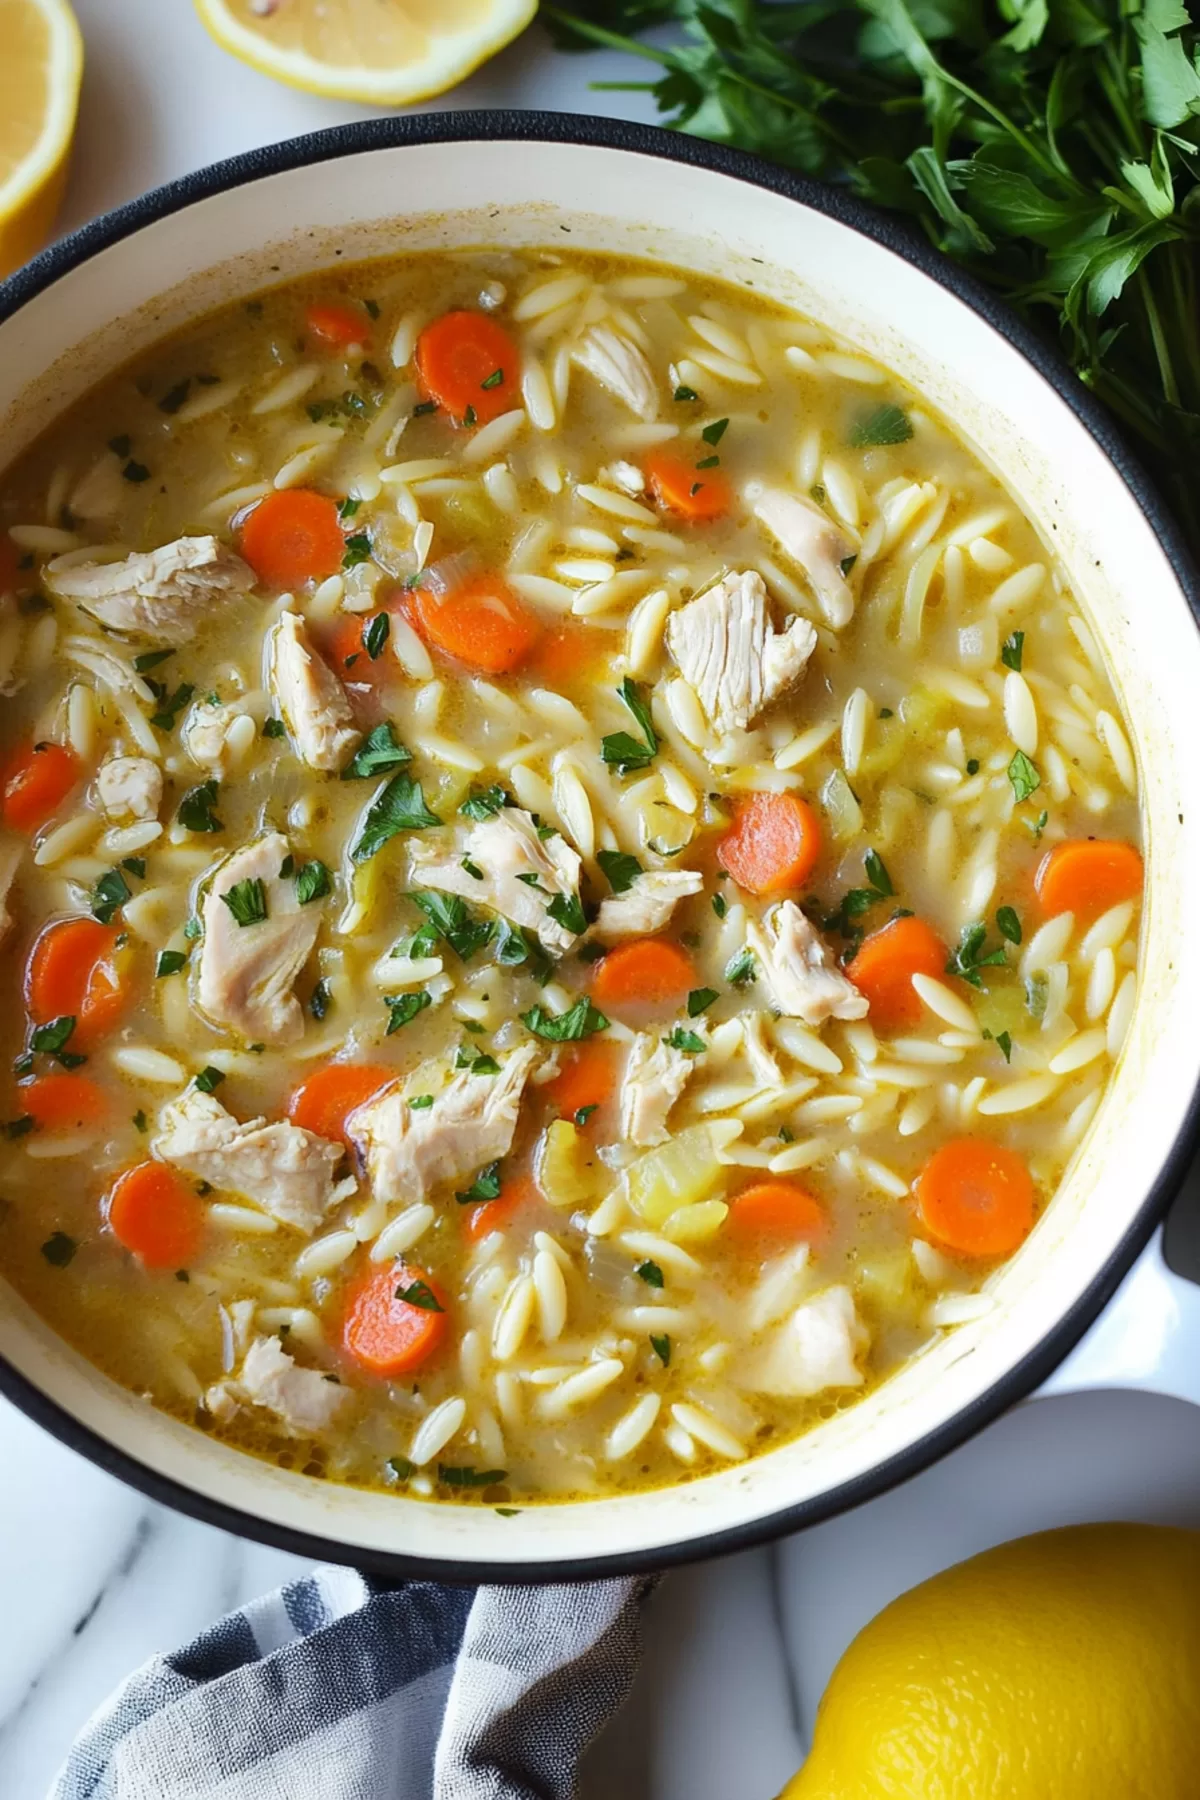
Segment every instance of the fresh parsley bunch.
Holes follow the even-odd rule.
[[[660,67],[656,80],[605,85],[649,89],[669,125],[844,184],[879,206],[910,215],[936,245],[993,287],[1065,352],[1078,375],[1118,416],[1170,497],[1194,549],[1200,550],[1200,323],[1197,271],[1200,204],[1200,31],[1179,0],[747,0],[565,0],[543,9],[565,47],[599,44],[628,50]],[[628,35],[658,24],[679,27],[666,44]]]

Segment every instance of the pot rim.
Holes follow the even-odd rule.
[[[980,317],[1045,379],[1098,445],[1154,531],[1200,630],[1200,574],[1166,505],[1109,415],[1056,353],[982,284],[904,226],[842,191],[729,147],[632,121],[549,111],[463,110],[351,122],[244,152],[159,186],[75,230],[0,284],[0,323],[16,314],[62,276],[147,226],[204,199],[301,167],[379,149],[446,143],[505,141],[560,143],[674,161],[767,190],[822,214],[902,258]],[[1022,1360],[960,1411],[888,1459],[848,1482],[754,1520],[656,1548],[528,1564],[420,1557],[356,1546],[280,1525],[208,1496],[152,1468],[83,1424],[0,1356],[0,1393],[59,1441],[143,1494],[203,1523],[315,1561],[347,1562],[386,1579],[431,1579],[452,1584],[593,1580],[685,1565],[769,1542],[847,1511],[917,1475],[1032,1393],[1054,1371],[1109,1302],[1165,1212],[1200,1141],[1200,1083],[1196,1084],[1185,1118],[1125,1233],[1087,1289]]]

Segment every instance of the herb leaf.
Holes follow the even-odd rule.
[[[1023,656],[1023,648],[1025,633],[1018,630],[1010,634],[1001,649],[1001,660],[1004,665],[1015,672],[1020,672],[1022,668]]]
[[[389,1010],[389,1021],[384,1035],[391,1036],[413,1020],[423,1011],[432,1005],[432,997],[425,989],[396,996],[386,996],[384,1002]]]
[[[332,891],[332,875],[326,864],[316,858],[301,865],[295,876],[295,887],[298,903],[304,905],[325,897]]]
[[[908,441],[913,435],[913,427],[906,413],[894,403],[885,403],[858,420],[852,428],[849,437],[850,446],[856,448],[897,445]]]
[[[561,1042],[582,1040],[608,1028],[609,1021],[586,996],[581,998],[567,1011],[559,1015],[552,1015],[539,1005],[520,1015],[522,1021],[535,1036],[551,1042]]]
[[[507,1480],[507,1471],[500,1469],[478,1470],[469,1465],[449,1465],[438,1463],[438,1479],[443,1485],[464,1488],[480,1488],[498,1485]]]
[[[443,939],[465,962],[487,943],[492,934],[491,922],[476,919],[460,897],[431,890],[415,890],[407,895],[425,915],[428,922],[419,935],[429,934],[426,941],[430,946]]]
[[[495,1160],[482,1168],[467,1189],[456,1193],[456,1200],[461,1204],[470,1204],[497,1199],[501,1191],[500,1160]]]
[[[596,854],[597,863],[609,882],[613,893],[617,895],[628,892],[642,871],[642,866],[634,855],[613,850],[601,849]]]
[[[1017,750],[1008,766],[1007,772],[1017,804],[1021,804],[1031,796],[1041,785],[1041,778],[1037,767],[1023,751]]]
[[[657,1335],[651,1334],[649,1341],[655,1353],[658,1357],[664,1368],[669,1366],[671,1358],[671,1341],[668,1335]]]
[[[194,1084],[199,1091],[211,1095],[215,1090],[225,1079],[225,1073],[211,1065],[208,1065],[194,1077]]]
[[[267,920],[268,912],[265,885],[262,878],[244,878],[220,895],[239,927],[247,927]]]
[[[1001,906],[996,913],[996,924],[1001,936],[1014,945],[1020,945],[1022,941],[1022,929],[1019,917],[1011,906]]]
[[[707,1048],[705,1040],[696,1033],[677,1025],[663,1041],[670,1047],[689,1055],[702,1054]]]
[[[46,1261],[55,1267],[64,1268],[73,1260],[78,1248],[76,1241],[65,1232],[55,1231],[41,1246],[41,1252]]]
[[[566,930],[578,936],[587,929],[587,918],[578,894],[554,896],[546,908],[547,915]]]
[[[116,912],[132,898],[132,892],[121,871],[114,869],[99,878],[91,894],[91,911],[93,916],[104,925],[110,924]]]
[[[958,976],[977,988],[982,988],[983,982],[980,971],[988,967],[1005,965],[1007,961],[1005,949],[1002,944],[989,951],[985,951],[986,924],[979,922],[964,928],[958,945],[946,967],[946,973]]]
[[[719,998],[718,991],[710,988],[701,988],[690,991],[687,997],[687,1010],[689,1017],[697,1017],[704,1013],[713,1002]]]
[[[158,955],[155,967],[155,973],[156,979],[167,977],[177,973],[186,967],[188,960],[187,954],[179,951],[163,950]]]
[[[224,831],[224,825],[216,816],[214,810],[217,801],[219,789],[216,779],[211,779],[185,792],[181,800],[177,815],[179,823],[188,831],[199,833],[218,833]]]
[[[342,780],[371,778],[381,773],[393,770],[411,761],[411,752],[397,740],[393,727],[389,722],[384,722],[372,728],[351,760],[342,771]]]
[[[621,775],[646,768],[658,753],[659,741],[651,719],[649,708],[642,698],[638,685],[627,675],[618,690],[619,695],[633,715],[642,733],[641,742],[626,731],[603,736],[601,746],[602,760],[609,765],[615,765]]]
[[[649,1286],[661,1290],[664,1286],[664,1276],[661,1267],[654,1261],[646,1260],[635,1269],[636,1275]]]
[[[445,1310],[429,1285],[421,1280],[416,1280],[405,1286],[398,1286],[395,1291],[395,1297],[405,1303],[427,1312],[441,1313]]]
[[[389,841],[403,831],[423,829],[441,824],[442,820],[427,807],[420,784],[403,772],[393,776],[368,808],[361,833],[351,852],[353,861],[360,863],[369,860]]]
[[[475,821],[481,821],[495,816],[503,809],[513,804],[512,798],[505,789],[497,783],[483,790],[473,790],[467,799],[459,807],[460,814]]]

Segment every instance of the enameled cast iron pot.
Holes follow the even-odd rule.
[[[1200,1077],[1200,806],[1200,637],[1193,614],[1199,592],[1170,520],[1077,382],[969,278],[846,198],[746,157],[650,129],[569,116],[455,113],[348,126],[229,161],[160,190],[78,232],[0,287],[0,469],[51,417],[132,355],[229,297],[337,263],[413,249],[501,244],[631,251],[746,284],[834,327],[925,393],[1014,491],[1068,571],[1103,644],[1130,721],[1143,783],[1148,874],[1143,975],[1135,1018],[1110,1093],[1062,1192],[995,1285],[996,1310],[945,1336],[862,1402],[787,1447],[672,1490],[522,1511],[517,1517],[337,1487],[272,1467],[164,1416],[87,1365],[0,1282],[0,1381],[9,1397],[67,1443],[145,1491],[207,1521],[308,1555],[454,1580],[582,1576],[657,1566],[752,1542],[829,1516],[914,1473],[1038,1387],[1134,1383],[1200,1397],[1200,1311],[1194,1291],[1168,1274],[1152,1232],[1188,1165]],[[1116,1303],[1064,1367],[1059,1368],[1133,1269]]]

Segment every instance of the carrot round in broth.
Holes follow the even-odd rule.
[[[386,1378],[410,1373],[427,1363],[443,1345],[449,1328],[445,1300],[421,1270],[401,1260],[372,1272],[351,1291],[343,1322],[343,1347],[351,1358],[370,1373]]]
[[[1144,875],[1143,859],[1135,846],[1121,840],[1086,839],[1065,841],[1047,852],[1037,870],[1034,889],[1047,916],[1071,911],[1081,925],[1089,923],[1115,905],[1141,897]]]
[[[53,922],[40,933],[31,952],[25,975],[25,1000],[31,1020],[40,1025],[68,1016],[77,1020],[71,1046],[93,1041],[116,1024],[129,999],[116,959],[120,932],[87,916]]]
[[[924,921],[912,915],[895,919],[866,938],[844,972],[869,1002],[871,1025],[884,1031],[919,1025],[925,1005],[911,983],[916,973],[944,980],[949,953],[944,943]]]
[[[291,1094],[287,1103],[287,1116],[293,1124],[330,1141],[340,1140],[349,1148],[353,1147],[346,1127],[351,1114],[397,1078],[397,1071],[388,1066],[334,1062],[312,1073]]]
[[[414,357],[423,392],[458,423],[483,425],[518,405],[520,395],[519,352],[508,332],[494,319],[481,312],[465,309],[450,311],[426,327],[419,336]]]
[[[150,1268],[183,1268],[197,1254],[203,1237],[206,1213],[201,1199],[176,1171],[157,1161],[148,1160],[125,1171],[114,1184],[107,1202],[108,1225],[119,1242]]]
[[[53,742],[43,741],[19,746],[9,757],[0,771],[0,813],[6,826],[27,833],[35,832],[50,819],[82,778],[83,768],[76,754],[67,747]]]
[[[685,519],[698,522],[715,519],[727,513],[732,503],[733,491],[728,477],[718,468],[701,468],[667,450],[655,450],[645,459],[644,468],[652,493],[660,505]]]
[[[432,585],[417,587],[408,596],[412,622],[425,641],[466,666],[485,673],[500,674],[514,670],[531,654],[541,637],[541,625],[499,575],[483,572],[441,592]]]
[[[983,1258],[1005,1257],[1017,1249],[1033,1227],[1034,1191],[1028,1168],[1021,1156],[1002,1145],[983,1138],[961,1137],[942,1144],[927,1161],[914,1186],[920,1222],[939,1245],[967,1256]]]
[[[357,308],[344,303],[332,302],[317,302],[309,306],[306,313],[306,333],[319,347],[328,351],[344,350],[354,347],[366,347],[370,337],[370,324],[365,314]]]
[[[691,959],[681,947],[660,937],[630,940],[607,953],[596,966],[591,993],[597,1005],[614,1009],[671,1005],[681,1000],[696,983],[696,973]]]
[[[763,791],[751,794],[739,805],[733,825],[717,845],[717,860],[739,887],[758,895],[778,894],[803,886],[815,867],[821,852],[821,831],[815,812],[807,802],[792,793]]]
[[[17,1104],[21,1115],[33,1119],[38,1129],[53,1133],[66,1133],[92,1128],[102,1123],[109,1112],[108,1096],[96,1082],[83,1075],[65,1071],[47,1075],[22,1083],[17,1090]]]
[[[753,1184],[733,1197],[726,1228],[734,1237],[785,1243],[804,1241],[816,1242],[828,1235],[829,1218],[819,1199],[799,1182],[778,1178]]]
[[[247,516],[240,533],[240,551],[260,582],[269,587],[290,588],[325,579],[341,568],[346,545],[334,499],[304,488],[289,488],[268,493]]]

